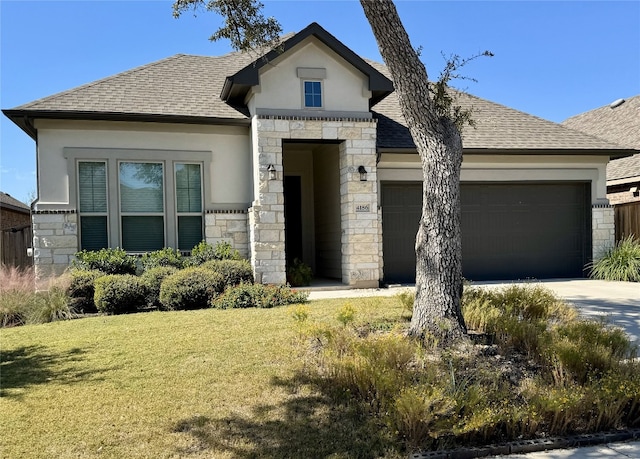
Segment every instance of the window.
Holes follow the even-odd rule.
[[[108,247],[108,213],[107,190],[107,166],[105,162],[89,161],[78,162],[78,183],[79,205],[80,235],[80,249],[85,250],[97,250]]]
[[[304,91],[304,104],[305,108],[322,108],[322,85],[321,81],[303,81]]]
[[[196,245],[203,240],[202,223],[202,177],[200,164],[175,163],[175,187],[177,222],[178,244],[178,249],[183,250],[190,250]]]
[[[164,170],[163,163],[121,162],[119,168],[120,209],[121,223],[121,241],[123,249],[133,252],[144,252],[162,249],[165,245],[164,182]]]
[[[168,247],[189,251],[204,239],[207,182],[211,168],[211,152],[201,151],[150,150],[87,148],[68,147],[64,149],[64,155],[68,159],[69,173],[70,198],[77,203],[78,218],[79,248],[83,250],[97,250],[117,246],[131,253],[144,253]]]

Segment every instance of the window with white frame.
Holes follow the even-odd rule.
[[[80,248],[88,250],[97,250],[109,246],[108,233],[108,204],[107,181],[107,165],[105,161],[80,161],[78,165],[78,182],[80,237]]]

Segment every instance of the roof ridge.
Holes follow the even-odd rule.
[[[68,94],[92,87],[114,79],[120,77],[138,72],[166,62],[188,56],[187,54],[179,53],[174,55],[136,67],[104,77],[100,79],[71,88],[67,90],[56,93],[52,95],[43,97],[16,107],[13,109],[27,109],[35,105],[44,101],[51,101]]]

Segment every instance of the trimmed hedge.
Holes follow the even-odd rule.
[[[93,313],[98,311],[94,302],[94,295],[95,291],[94,284],[96,279],[105,275],[104,272],[97,270],[82,270],[72,270],[69,272],[70,282],[66,292],[70,299],[70,305],[76,311],[80,313]]]
[[[140,261],[144,272],[157,267],[167,267],[182,268],[185,263],[179,250],[170,248],[166,248],[156,251],[143,254]]]
[[[94,301],[97,308],[100,312],[111,314],[121,314],[135,311],[146,305],[146,288],[139,278],[133,275],[125,274],[123,275],[106,275],[98,278],[95,282],[95,288]]]
[[[166,277],[163,281],[160,288],[160,302],[163,308],[169,310],[186,310],[208,308],[211,300],[218,295],[224,290],[224,280],[221,274],[206,268],[200,267],[190,267],[179,271]]]
[[[137,266],[137,258],[127,254],[125,250],[118,248],[114,249],[102,249],[98,251],[88,251],[84,250],[75,254],[76,259],[73,263],[73,267],[86,270],[99,270],[106,274],[136,274]]]
[[[226,286],[230,286],[237,285],[241,283],[248,283],[252,284],[254,282],[253,271],[250,263],[246,260],[210,260],[201,265],[203,267],[219,273],[223,276],[224,282]]]
[[[291,304],[305,303],[308,299],[308,292],[296,291],[287,286],[281,286],[257,284],[250,284],[242,283],[236,286],[227,288],[223,294],[215,298],[211,302],[211,306],[220,309],[245,308],[268,308]]]
[[[187,259],[186,264],[188,266],[199,266],[210,260],[240,260],[241,257],[238,251],[232,247],[230,243],[226,242],[218,242],[215,246],[204,241],[202,241],[192,249],[191,256]]]
[[[159,300],[161,285],[165,278],[177,272],[179,269],[172,266],[158,266],[145,271],[140,277],[140,281],[145,285],[147,296],[146,294],[147,303],[148,305],[155,306],[162,310],[164,308]]]

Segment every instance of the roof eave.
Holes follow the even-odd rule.
[[[37,138],[37,131],[34,126],[32,122],[33,118],[29,116],[27,111],[21,110],[10,109],[6,109],[1,112],[35,141]]]
[[[172,115],[160,114],[110,112],[74,111],[33,110],[3,110],[3,113],[36,141],[37,131],[33,124],[33,120],[38,119],[63,120],[115,121],[168,123],[185,124],[223,125],[249,126],[250,122],[249,118],[223,118],[203,116]]]
[[[576,148],[572,149],[516,148],[463,148],[463,155],[514,155],[525,156],[550,155],[554,156],[558,155],[579,156],[607,156],[611,159],[617,159],[630,156],[638,152],[636,150],[620,149],[580,149]],[[417,152],[416,147],[403,147],[401,148],[388,146],[378,147],[378,152],[383,153],[399,153],[403,154]]]

